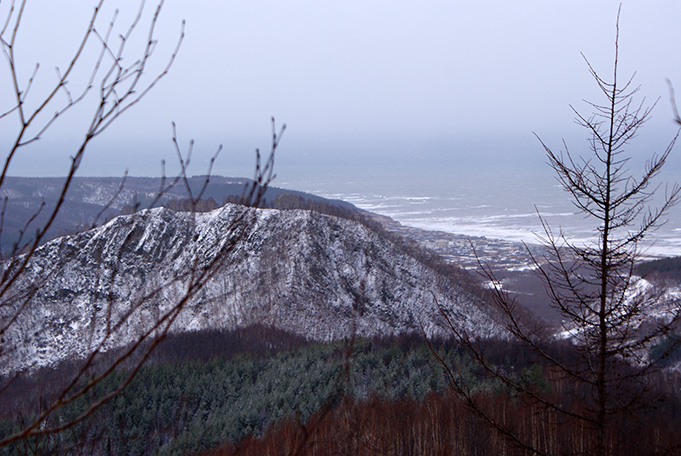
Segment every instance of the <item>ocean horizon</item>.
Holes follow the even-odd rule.
[[[572,242],[587,243],[597,239],[597,221],[579,212],[556,179],[548,165],[530,167],[509,165],[489,166],[462,165],[442,163],[438,166],[408,166],[388,162],[375,166],[342,165],[326,168],[310,166],[278,169],[274,186],[303,191],[327,198],[343,200],[353,204],[359,208],[390,217],[407,226],[456,234],[537,244],[545,234],[542,221],[556,234],[563,232]],[[650,234],[641,245],[646,256],[681,256],[681,207],[676,206],[668,212],[664,223]],[[660,182],[664,183],[664,178],[674,179],[678,174],[672,171],[661,177]],[[664,187],[660,187],[659,193],[664,194]]]

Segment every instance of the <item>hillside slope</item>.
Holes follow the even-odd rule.
[[[232,221],[245,215],[245,207],[229,204],[220,209],[204,214],[180,213],[162,207],[114,219],[105,225],[79,234],[56,239],[39,248],[14,287],[3,296],[0,318],[5,322],[24,305],[2,342],[2,373],[30,367],[47,366],[73,356],[85,356],[99,346],[102,351],[132,343],[166,316],[172,323],[171,331],[188,331],[213,328],[234,328],[256,323],[269,325],[317,340],[329,340],[358,335],[388,335],[424,329],[429,335],[448,332],[435,303],[435,298],[456,323],[480,335],[490,336],[501,332],[480,300],[451,279],[433,271],[382,237],[357,223],[308,211],[260,209],[249,212],[242,225],[249,224],[244,238],[232,249],[224,249],[235,238]],[[177,315],[171,314],[188,293],[189,297]],[[194,282],[206,282],[200,289],[191,287]],[[17,265],[4,264],[6,271]]]

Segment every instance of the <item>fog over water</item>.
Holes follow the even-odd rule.
[[[681,60],[679,56],[681,2],[626,0],[551,2],[490,0],[479,2],[433,0],[424,2],[357,1],[327,2],[255,0],[248,2],[203,1],[200,8],[178,0],[166,2],[155,26],[155,52],[142,77],[145,86],[161,71],[174,51],[185,19],[185,38],[169,74],[138,104],[89,145],[79,176],[160,176],[162,159],[166,159],[166,176],[180,172],[171,140],[171,122],[175,122],[182,150],[187,152],[190,138],[197,139],[190,174],[205,174],[210,157],[221,143],[225,147],[212,173],[227,176],[253,176],[253,149],[268,150],[271,115],[289,125],[277,156],[275,185],[342,199],[414,226],[466,234],[532,242],[541,229],[537,211],[555,228],[578,240],[594,238],[595,224],[579,215],[556,182],[533,130],[554,148],[564,136],[577,153],[585,143],[583,133],[573,122],[573,106],[588,117],[591,107],[580,100],[604,102],[583,58],[606,80],[610,80],[614,58],[617,14],[621,7],[618,67],[621,81],[635,75],[634,86],[642,85],[633,104],[646,100],[644,106],[660,101],[632,151],[635,157],[648,157],[675,134],[667,78],[681,87]],[[62,2],[35,0],[27,3],[15,48],[21,88],[32,87],[24,106],[38,106],[55,81],[54,67],[65,68],[79,45],[96,1]],[[96,89],[83,102],[15,156],[7,173],[16,176],[64,176],[99,102]],[[669,215],[669,222],[653,236],[657,241],[651,252],[681,255],[681,209],[675,208]],[[111,37],[124,32],[139,10],[136,2],[109,2],[100,11],[97,28],[104,31],[114,15],[119,22]],[[122,63],[127,66],[139,58],[148,38],[147,26],[156,11],[152,1],[144,10],[140,26],[131,37]],[[93,39],[70,79],[72,93],[88,79],[99,52]],[[11,111],[16,96],[7,66],[0,73],[0,112]],[[8,151],[21,122],[7,115],[0,125],[0,143]],[[681,159],[675,151],[661,181],[681,182]],[[0,17],[8,15],[12,2],[1,2]],[[56,108],[52,105],[44,115],[50,117]]]
[[[529,132],[522,138],[489,138],[476,144],[475,140],[450,140],[419,143],[413,142],[357,141],[308,143],[291,126],[285,133],[275,160],[276,177],[272,185],[350,202],[361,208],[391,217],[405,225],[432,230],[534,243],[543,232],[539,213],[555,232],[562,228],[569,238],[579,241],[595,239],[597,224],[577,212],[568,194],[560,187],[539,143]],[[97,156],[97,151],[85,159],[96,161],[100,167],[86,169],[81,175],[121,175],[119,163],[129,164],[133,175],[159,176],[161,172],[160,160],[144,163],[135,157],[138,149],[112,149],[108,154]],[[254,148],[259,145],[262,152],[267,151],[268,136],[264,135],[248,145],[227,143],[213,169],[214,174],[238,177],[252,177],[254,166]],[[674,207],[665,218],[669,221],[645,240],[651,255],[681,255],[681,207]],[[647,157],[664,149],[665,141],[675,134],[673,128],[660,133],[654,130],[643,133],[631,146],[631,173],[639,173]],[[200,140],[189,170],[190,175],[205,174],[214,145]],[[681,148],[675,148],[657,182],[681,182]],[[59,174],[63,167],[39,168],[49,159],[41,160],[38,153],[33,158],[32,170],[38,175]],[[573,153],[589,155],[584,138],[574,135],[567,140]],[[179,171],[169,147],[156,154],[167,158],[166,174],[170,176]],[[549,137],[548,144],[561,148],[561,138]]]
[[[363,209],[389,216],[405,225],[431,230],[536,243],[543,232],[539,214],[556,234],[561,229],[572,240],[585,242],[596,239],[596,222],[577,212],[570,198],[555,179],[553,170],[545,163],[539,151],[533,162],[526,158],[514,160],[489,151],[457,160],[455,155],[446,159],[421,162],[402,163],[386,160],[380,163],[371,162],[359,167],[352,163],[330,166],[278,166],[276,186],[307,191],[321,196],[348,201]],[[681,208],[677,207],[669,212],[666,223],[646,239],[647,254],[655,255],[681,255]],[[658,181],[681,181],[681,167],[676,166],[676,160],[671,160],[668,168]],[[632,161],[632,172],[636,169],[636,163]]]

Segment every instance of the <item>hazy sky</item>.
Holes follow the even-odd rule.
[[[119,175],[128,167],[132,174],[157,175],[161,158],[174,159],[170,141],[171,121],[176,121],[182,141],[197,139],[196,174],[204,172],[205,158],[223,142],[226,150],[215,171],[224,175],[245,174],[254,147],[268,148],[271,115],[288,126],[278,159],[283,166],[344,160],[435,159],[442,154],[472,154],[487,150],[542,157],[533,130],[551,141],[577,135],[569,103],[584,109],[583,98],[601,101],[580,52],[584,54],[605,78],[611,77],[618,1],[371,1],[197,1],[168,0],[164,5],[155,34],[159,41],[150,71],[163,67],[177,40],[182,19],[186,19],[186,36],[176,61],[167,77],[137,106],[94,143],[83,166],[82,175]],[[650,139],[674,134],[665,78],[670,78],[681,89],[681,2],[674,0],[632,1],[622,1],[620,44],[621,76],[637,73],[636,80],[649,101],[662,97],[648,127]],[[36,62],[41,63],[33,95],[55,78],[54,66],[65,66],[66,57],[74,50],[95,3],[81,0],[29,0],[16,48],[24,84]],[[18,158],[11,174],[61,174],[69,142],[83,134],[85,113],[80,111],[54,125],[56,130]],[[123,27],[136,11],[135,1],[106,2],[99,25],[103,31],[115,6],[122,8],[118,20]],[[12,100],[6,66],[3,61],[0,99],[3,109]],[[18,122],[6,118],[0,122],[0,136],[5,150]],[[136,59],[139,43],[132,40],[128,61]],[[148,21],[154,5],[149,2],[143,20]],[[1,2],[0,12],[4,18],[10,2]],[[146,37],[147,27],[141,25],[136,34]]]

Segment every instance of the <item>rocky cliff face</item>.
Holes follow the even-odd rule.
[[[178,213],[161,208],[121,217],[91,231],[56,239],[38,249],[15,284],[2,296],[0,322],[9,328],[3,333],[0,372],[5,373],[24,368],[48,365],[72,357],[123,346],[168,325],[171,331],[189,331],[210,328],[229,328],[256,323],[270,325],[319,340],[337,339],[355,334],[365,336],[425,330],[429,334],[448,332],[435,298],[456,323],[483,336],[500,332],[482,303],[455,283],[402,252],[395,245],[358,223],[303,210],[282,211],[261,209],[249,211],[241,206],[230,205],[206,214]],[[17,267],[18,261],[4,265],[5,273]]]

